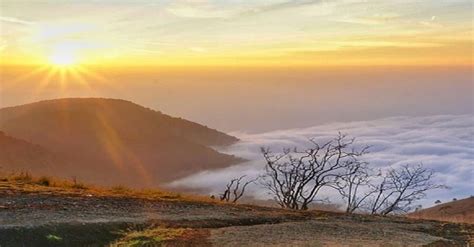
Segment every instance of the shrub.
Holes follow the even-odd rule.
[[[113,186],[111,189],[112,192],[117,193],[124,193],[132,191],[128,188],[122,185],[116,185],[118,186]]]
[[[32,177],[30,173],[26,172],[23,172],[23,171],[18,174],[12,176],[12,178],[14,181],[21,182],[30,182],[32,181]]]
[[[87,189],[87,186],[80,182],[78,182],[76,177],[74,175],[72,178],[72,185],[70,185],[70,188],[77,189]]]
[[[78,182],[74,183],[70,186],[70,188],[77,189],[86,189],[88,188],[85,184]]]
[[[37,181],[36,184],[43,186],[50,186],[52,183],[51,179],[49,177],[44,176],[40,177]]]

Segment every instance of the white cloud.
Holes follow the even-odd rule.
[[[220,8],[213,4],[208,1],[177,1],[172,4],[166,8],[168,12],[178,17],[187,18],[228,18],[235,15],[235,10],[231,9]]]
[[[341,123],[334,123],[299,129],[280,130],[258,134],[232,133],[239,137],[242,141],[221,151],[243,157],[251,161],[242,164],[224,169],[212,171],[207,171],[173,182],[171,186],[180,187],[199,188],[210,193],[219,193],[220,189],[232,178],[245,174],[252,177],[258,176],[263,167],[263,160],[260,153],[260,147],[268,147],[277,152],[285,147],[304,147],[309,145],[308,138],[314,138],[321,141],[334,137],[338,131],[345,133],[357,138],[358,145],[372,145],[371,152],[364,158],[371,163],[373,167],[382,168],[391,165],[395,166],[408,163],[422,163],[427,167],[434,169],[437,173],[436,181],[448,185],[452,189],[431,192],[426,200],[421,202],[425,205],[431,205],[437,198],[443,201],[450,200],[454,197],[461,198],[471,195],[474,176],[474,115],[438,115],[425,117],[395,117],[376,120]],[[248,192],[261,198],[266,195],[262,188],[255,186]],[[329,190],[324,194],[335,196]]]
[[[388,13],[380,14],[378,13],[371,16],[347,16],[340,19],[339,21],[343,22],[359,24],[368,25],[377,25],[384,24],[388,22],[396,20],[400,18],[400,15],[396,13]]]
[[[26,25],[33,25],[36,23],[29,21],[20,19],[12,17],[0,16],[0,21],[5,22],[17,24]]]

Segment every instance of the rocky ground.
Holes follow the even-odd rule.
[[[85,189],[58,188],[5,181],[0,183],[0,246],[167,246],[466,246],[473,243],[474,225],[410,219],[399,217],[386,217],[355,215],[318,211],[298,212],[254,206],[217,203],[174,195],[165,195],[155,196],[151,193],[137,195],[132,192],[107,192]]]

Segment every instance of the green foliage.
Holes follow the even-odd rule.
[[[62,241],[63,239],[59,236],[52,234],[48,234],[46,237],[49,241],[56,242]]]

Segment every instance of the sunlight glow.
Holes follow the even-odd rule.
[[[48,57],[49,62],[53,67],[62,68],[71,68],[76,66],[79,62],[79,56],[84,50],[83,44],[76,42],[67,41],[63,41],[52,45],[52,49],[50,54]]]
[[[74,52],[61,51],[59,51],[54,53],[48,58],[53,65],[61,67],[65,67],[74,65],[77,61],[77,59],[73,53]]]

